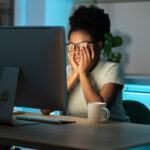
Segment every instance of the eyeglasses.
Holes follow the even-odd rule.
[[[66,47],[68,51],[78,48],[80,48],[90,46],[96,43],[97,42],[93,42],[83,41],[84,42],[77,43],[73,43],[71,42],[66,44]]]

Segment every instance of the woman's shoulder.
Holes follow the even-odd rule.
[[[104,60],[100,60],[97,65],[95,69],[100,71],[102,70],[105,71],[103,70],[108,70],[114,67],[119,67],[119,64],[117,63]]]
[[[117,63],[104,60],[100,60],[99,62],[92,72],[93,75],[99,76],[103,78],[103,77],[107,75],[108,76],[118,76],[118,74],[122,76],[123,75],[123,71],[119,64]]]
[[[67,64],[66,69],[66,74],[68,78],[72,73],[72,68],[70,64]]]
[[[105,60],[101,60],[100,63],[102,63],[102,67],[109,67],[107,68],[114,66],[119,66],[119,64],[117,63]]]

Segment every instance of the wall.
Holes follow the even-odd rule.
[[[30,26],[50,26],[48,25],[54,26],[58,25],[60,26],[64,26],[67,31],[68,23],[68,18],[72,10],[73,2],[73,0],[15,0],[15,16],[14,14],[15,25]]]
[[[122,36],[124,40],[124,46],[120,48],[123,55],[122,64],[124,65],[125,73],[128,74],[150,74],[150,68],[149,70],[150,61],[149,57],[150,57],[150,9],[150,2],[125,2],[121,3],[98,3],[98,6],[105,9],[105,10],[110,16],[112,27],[112,32],[118,34]],[[78,5],[77,3],[75,7],[78,7],[79,3]],[[80,5],[82,4],[81,2]]]
[[[150,76],[150,71],[149,67],[150,61],[149,56],[150,58],[150,28],[149,30],[150,24],[150,2],[124,2],[122,3],[99,3],[98,6],[104,8],[105,10],[110,16],[112,27],[112,33],[118,34],[122,36],[124,40],[124,44],[121,48],[117,49],[119,51],[120,49],[123,54],[122,62],[126,74],[149,74]],[[15,0],[15,25],[63,25],[67,32],[68,24],[68,18],[72,10],[73,0],[38,0],[38,4],[36,0]],[[79,3],[74,6],[78,8]]]
[[[14,3],[15,3],[14,6],[14,25],[19,26],[21,26],[22,24],[22,26],[26,25],[26,0],[15,0]]]

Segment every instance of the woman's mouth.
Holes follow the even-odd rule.
[[[75,57],[75,62],[78,63],[80,62],[80,57]]]

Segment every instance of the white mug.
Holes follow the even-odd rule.
[[[109,119],[110,115],[110,113],[108,109],[106,107],[106,103],[102,102],[90,102],[92,103],[88,103],[88,120],[93,123],[100,123],[105,121]]]

